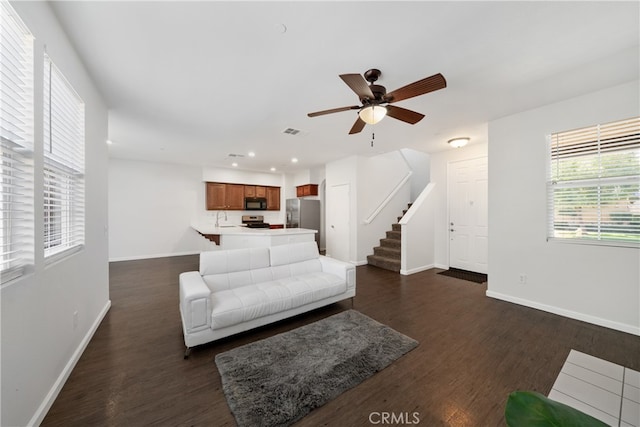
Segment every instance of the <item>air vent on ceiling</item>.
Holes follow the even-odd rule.
[[[283,132],[284,134],[295,135],[299,134],[301,131],[297,129],[291,128],[286,128]]]
[[[229,156],[227,157],[237,158],[241,158],[245,157],[244,155],[240,154],[235,154],[231,153],[227,155]]]

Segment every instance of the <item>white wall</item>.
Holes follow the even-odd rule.
[[[259,211],[267,223],[284,223],[284,197],[282,189],[285,180],[281,174],[269,174],[226,169],[118,159],[110,159],[109,164],[109,260],[114,261],[192,254],[214,249],[213,244],[200,235],[190,226],[192,222],[215,223],[216,212],[206,210],[205,181],[277,186],[281,187],[281,211]],[[226,219],[221,213],[219,223],[240,224],[242,215],[256,214],[256,211],[226,211]]]
[[[430,181],[430,155],[420,151],[406,148],[399,150],[408,164],[412,172],[411,183],[410,200],[415,201],[425,188]]]
[[[391,225],[398,222],[397,217],[402,215],[403,211],[407,209],[410,200],[411,182],[412,176],[396,193],[370,223],[365,223],[392,193],[396,188],[411,171],[399,150],[370,157],[359,157],[357,167],[357,231],[357,247],[356,259],[358,264],[365,264],[367,255],[373,255],[373,248],[380,245],[379,239],[386,237],[386,231],[391,230]]]
[[[431,154],[430,158],[431,160],[431,182],[437,184],[431,196],[435,207],[434,218],[434,257],[435,267],[449,269],[449,235],[448,196],[448,167],[451,162],[486,157],[488,152],[487,135],[486,131],[475,136],[469,145],[461,148],[448,148],[447,150]]]
[[[252,172],[235,169],[204,167],[202,170],[202,177],[201,181],[206,182],[215,182],[232,183],[254,185],[274,186],[281,187],[283,186],[283,175],[278,173],[270,173]]]
[[[326,195],[327,217],[329,221],[336,203],[331,191],[333,186],[346,184],[350,186],[349,242],[332,242],[329,234],[327,234],[327,254],[331,255],[331,245],[338,245],[349,244],[349,261],[359,265],[366,264],[366,256],[373,253],[373,247],[379,245],[379,239],[385,238],[385,232],[391,229],[391,224],[395,223],[409,202],[410,182],[406,183],[375,218],[368,224],[364,223],[410,171],[399,150],[371,157],[353,156],[326,164]]]
[[[568,130],[640,115],[639,86],[637,81],[496,120],[489,124],[489,227],[491,235],[489,242],[489,278],[487,295],[640,335],[640,249],[611,247],[547,242],[546,179],[547,150],[546,135],[556,131]],[[527,274],[527,284],[519,284],[519,274]]]
[[[193,222],[205,217],[205,185],[202,180],[202,171],[200,167],[116,159],[109,160],[109,257],[111,261],[190,254],[213,249],[212,244],[189,226]]]
[[[345,261],[357,262],[357,196],[358,192],[357,183],[357,170],[358,160],[357,156],[351,156],[346,158],[331,162],[326,165],[326,209],[327,227],[330,227],[332,216],[338,208],[335,206],[336,200],[333,194],[333,187],[343,185],[349,185],[350,197],[349,216],[348,220],[349,224],[349,236],[347,242],[337,242],[332,240],[331,233],[327,232],[326,240],[327,256],[335,256],[333,250],[337,245],[348,246],[348,259],[341,259]]]
[[[434,215],[436,211],[434,192],[436,185],[433,183],[429,183],[418,196],[408,211],[399,222],[402,228],[401,255],[401,266],[400,273],[404,275],[412,274],[429,269],[434,267]]]
[[[47,2],[12,2],[13,6],[35,36],[35,104],[36,118],[34,162],[35,166],[35,259],[33,271],[22,277],[3,286],[1,290],[1,401],[0,426],[36,425],[41,422],[109,307],[107,227],[107,108],[58,24]],[[85,103],[86,212],[85,233],[85,246],[82,250],[58,262],[45,266],[43,251],[43,151],[42,147],[43,69],[44,44],[49,55]],[[78,311],[78,323],[74,328],[74,311]]]

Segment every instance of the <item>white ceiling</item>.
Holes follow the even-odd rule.
[[[110,155],[114,157],[224,167],[237,160],[239,168],[266,171],[274,165],[281,173],[310,168],[350,155],[365,155],[407,147],[428,152],[450,149],[445,141],[456,136],[470,136],[474,141],[486,140],[486,124],[489,120],[639,78],[640,3],[636,2],[274,2],[171,2],[161,1],[125,2],[66,1],[50,3],[109,106]],[[347,135],[358,113],[350,111],[308,119],[307,112],[358,104],[358,98],[337,75],[347,73],[363,73],[370,68],[379,68],[383,74],[378,82],[389,91],[439,72],[447,78],[448,88],[396,104],[427,115],[414,126],[389,118],[357,135]],[[228,154],[244,154],[254,150],[255,158],[230,159]],[[303,131],[295,137],[281,133],[289,127]],[[375,146],[371,149],[372,131],[375,131]],[[292,156],[299,159],[297,166],[290,163]]]

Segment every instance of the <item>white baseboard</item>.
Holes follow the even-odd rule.
[[[436,263],[434,266],[434,268],[437,268],[447,270],[449,269],[449,266],[444,264],[440,264]]]
[[[585,322],[640,336],[640,327],[597,317],[586,314],[565,309],[520,298],[488,290],[485,293],[489,297],[529,307],[566,317]]]
[[[111,307],[111,302],[109,299],[89,330],[77,348],[41,404],[29,422],[28,426],[39,426],[42,422],[49,410],[53,404],[80,358],[96,331],[102,321]]]
[[[350,263],[355,264],[353,265],[357,266],[367,265],[369,263],[365,260],[361,261],[350,261]]]
[[[409,275],[417,273],[431,269],[435,267],[434,263],[433,264],[427,265],[407,270],[400,269],[400,274],[402,275]]]
[[[140,260],[158,258],[172,257],[177,256],[194,255],[198,255],[203,251],[187,251],[189,252],[168,253],[147,255],[143,255],[123,257],[117,257],[109,258],[109,262],[116,262],[125,261]]]

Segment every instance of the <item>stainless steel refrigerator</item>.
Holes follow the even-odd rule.
[[[319,245],[321,220],[320,219],[320,200],[309,200],[297,198],[295,199],[286,199],[286,228],[301,228],[317,230],[318,231],[315,235],[315,240]]]

